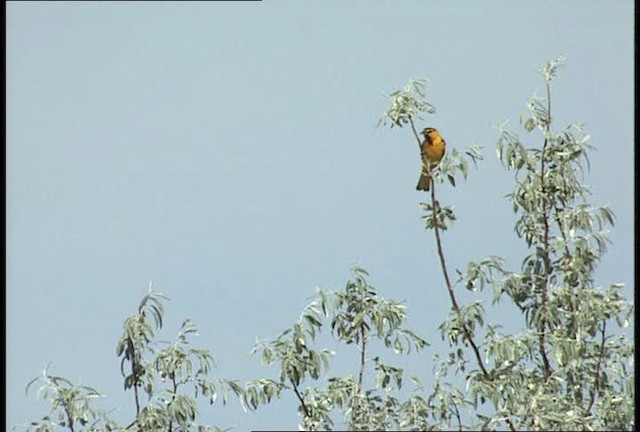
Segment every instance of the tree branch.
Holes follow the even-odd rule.
[[[294,381],[290,378],[289,379],[293,387],[294,392],[299,400],[307,418],[311,417],[312,414],[310,408],[305,404],[304,400],[297,387],[297,386]]]
[[[64,410],[67,417],[68,422],[68,426],[71,432],[73,432],[75,431],[74,427],[74,423],[69,409],[67,405],[66,407],[65,405]]]
[[[539,347],[540,353],[543,361],[545,382],[551,374],[552,369],[546,353],[546,320],[544,315],[547,311],[548,291],[549,278],[551,271],[550,249],[549,242],[550,227],[549,220],[549,209],[545,179],[545,155],[547,148],[548,140],[545,135],[541,156],[541,167],[540,174],[541,190],[543,202],[543,213],[544,235],[543,241],[544,257],[544,271],[543,280],[541,286],[541,298],[542,302],[540,312],[542,315],[540,322]],[[548,106],[546,124],[545,128],[547,133],[549,132],[551,120],[551,111],[550,86],[548,81],[546,85]]]
[[[415,137],[418,143],[418,145],[421,152],[421,141],[418,133],[415,127],[412,117],[409,117],[410,124]]]
[[[173,392],[171,400],[168,405],[170,405],[176,400],[177,388],[178,387],[175,376],[175,373],[172,373],[171,379],[173,387]],[[173,421],[171,418],[169,421],[169,432],[172,432],[173,428]]]
[[[603,320],[601,332],[601,340],[600,351],[594,379],[594,385],[590,395],[590,401],[589,405],[586,410],[587,415],[591,415],[589,414],[594,404],[595,400],[596,394],[599,388],[599,378],[602,361],[604,356],[605,344],[606,320]]]
[[[361,336],[360,359],[360,367],[358,385],[358,393],[362,392],[363,385],[363,381],[365,365],[365,354],[366,348],[365,331],[363,327],[360,327]]]
[[[431,195],[432,203],[434,214],[434,231],[436,239],[436,244],[442,271],[450,298],[453,310],[460,316],[460,308],[454,293],[453,287],[448,272],[437,220],[438,220],[439,204],[435,198],[435,182],[432,182]],[[465,323],[462,321],[462,328],[465,338],[472,348],[478,365],[482,371],[485,378],[490,379],[490,376],[483,363],[479,349],[472,336],[470,331]]]
[[[451,282],[447,268],[438,222],[438,217],[440,209],[439,204],[435,197],[435,183],[431,177],[431,202],[434,215],[434,230],[438,254],[443,275],[453,309],[460,319],[460,308],[454,293],[453,286]],[[466,323],[460,320],[464,337],[471,347],[474,353],[478,366],[487,380],[492,380],[483,363],[479,349]],[[410,124],[420,147],[421,143],[413,122],[412,118],[410,118]],[[515,431],[515,427],[508,417],[506,421],[511,431]]]

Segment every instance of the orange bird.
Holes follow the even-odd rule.
[[[428,127],[422,131],[424,138],[421,144],[421,155],[423,164],[421,174],[416,189],[419,190],[429,191],[431,183],[431,171],[444,156],[446,148],[446,143],[436,128]]]

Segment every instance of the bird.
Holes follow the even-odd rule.
[[[431,176],[430,172],[444,156],[446,148],[446,143],[440,134],[438,130],[432,127],[425,127],[422,132],[424,139],[421,144],[421,156],[423,164],[421,174],[415,190],[420,190],[429,191],[431,183]]]

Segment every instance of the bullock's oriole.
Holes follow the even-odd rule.
[[[431,183],[431,176],[430,172],[444,156],[446,148],[446,143],[436,128],[428,127],[421,131],[425,138],[421,144],[421,153],[423,165],[421,174],[416,189],[419,190],[429,191]]]

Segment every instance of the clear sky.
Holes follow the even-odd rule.
[[[504,196],[512,190],[512,176],[496,160],[497,124],[510,119],[515,130],[532,94],[545,88],[537,69],[561,53],[569,62],[552,85],[555,129],[581,120],[597,151],[591,155],[591,169],[585,180],[593,190],[593,205],[609,204],[618,217],[609,251],[597,271],[597,284],[626,283],[630,299],[633,285],[633,2],[629,0],[435,2],[411,0],[401,2],[360,0],[348,2],[9,2],[7,13],[7,428],[43,416],[48,407],[23,389],[51,361],[54,373],[101,390],[115,418],[132,419],[132,395],[124,392],[115,350],[124,319],[133,313],[152,279],[156,289],[170,296],[163,339],[172,339],[183,319],[190,316],[201,332],[193,345],[210,349],[217,359],[216,375],[244,380],[276,374],[247,359],[256,338],[272,338],[296,320],[315,287],[342,289],[353,263],[365,267],[382,296],[408,302],[411,327],[434,345],[406,366],[428,381],[433,353],[443,352],[437,328],[449,308],[431,233],[424,230],[418,203],[428,196],[415,190],[421,163],[410,130],[374,128],[388,102],[382,95],[403,87],[410,78],[429,78],[428,97],[438,111],[419,126],[437,126],[451,148],[463,149],[472,144],[483,145],[485,159],[458,188],[439,187],[440,201],[454,206],[458,220],[443,238],[451,267],[490,255],[504,256],[513,270],[518,271],[524,247],[514,239],[511,206]],[[204,411],[200,421],[238,429],[297,428],[295,401],[289,397],[253,414],[244,414],[233,400],[228,408]],[[336,370],[353,373],[354,357],[336,356]]]

